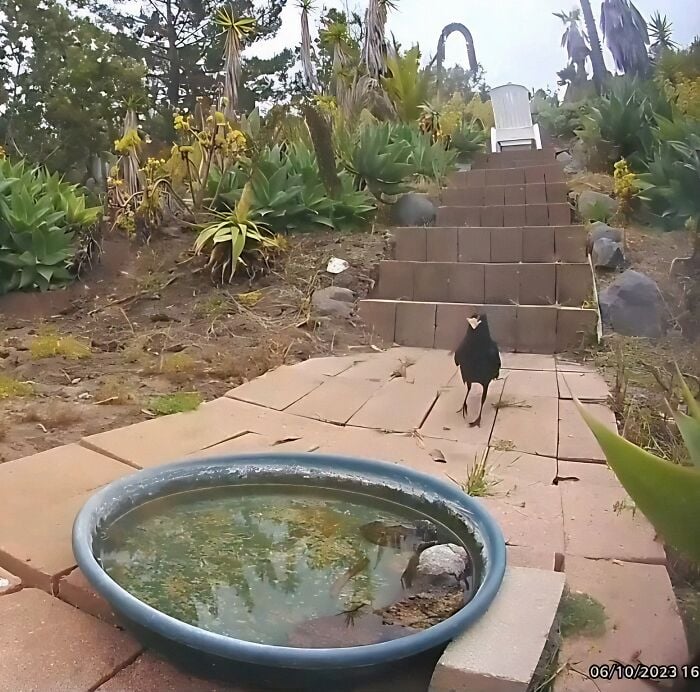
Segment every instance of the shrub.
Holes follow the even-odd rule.
[[[448,175],[454,168],[454,163],[457,158],[457,152],[446,148],[445,143],[439,139],[435,142],[429,133],[421,132],[416,126],[408,125],[395,127],[392,134],[392,141],[405,141],[411,146],[411,155],[409,161],[415,166],[417,175],[423,178],[432,179],[438,184],[442,184]]]
[[[551,135],[565,139],[571,139],[575,137],[576,131],[583,126],[582,118],[590,113],[593,102],[567,103],[558,105],[546,101],[539,109],[535,119],[542,128]]]
[[[0,294],[15,290],[45,290],[74,278],[70,270],[72,259],[76,253],[78,235],[95,224],[101,213],[101,208],[87,208],[84,196],[77,192],[77,187],[63,182],[56,174],[50,175],[45,169],[28,167],[23,161],[13,164],[4,158],[0,163]]]

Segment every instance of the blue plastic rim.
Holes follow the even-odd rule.
[[[239,455],[180,462],[138,472],[115,481],[91,497],[78,514],[73,526],[73,549],[78,565],[94,588],[126,622],[154,635],[199,653],[255,666],[315,671],[363,668],[387,664],[417,655],[445,644],[469,628],[484,614],[496,596],[503,580],[506,564],[506,546],[501,530],[479,501],[468,496],[456,487],[429,475],[389,463],[356,458],[310,454],[266,454]],[[93,549],[99,531],[133,508],[154,499],[193,489],[235,484],[255,485],[272,482],[333,488],[342,487],[385,498],[390,491],[405,504],[441,521],[448,515],[474,534],[481,546],[484,565],[481,584],[471,601],[455,615],[422,632],[389,642],[348,648],[308,649],[266,645],[236,639],[198,628],[167,615],[140,601],[110,578],[96,559]]]

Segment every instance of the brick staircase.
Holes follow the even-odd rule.
[[[493,336],[503,351],[543,353],[561,352],[580,345],[583,339],[596,331],[598,311],[581,307],[593,294],[593,277],[586,257],[584,229],[572,225],[565,176],[551,149],[540,151],[516,151],[486,155],[476,161],[472,170],[453,174],[440,196],[436,227],[394,228],[394,259],[380,262],[379,279],[373,295],[360,303],[360,315],[382,340],[403,345],[453,350],[465,332],[465,319],[478,312],[487,314]]]

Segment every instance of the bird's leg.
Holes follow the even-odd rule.
[[[472,386],[471,382],[467,382],[467,393],[464,400],[462,408],[456,412],[462,414],[463,418],[467,419],[468,411],[467,401]]]
[[[470,424],[470,427],[480,427],[481,423],[482,414],[485,401],[486,400],[490,383],[486,383],[488,384],[482,386],[483,390],[481,400],[481,404],[478,417],[474,422]]]

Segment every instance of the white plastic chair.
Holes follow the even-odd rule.
[[[528,89],[522,85],[509,84],[491,89],[490,93],[496,126],[491,130],[492,152],[501,152],[505,147],[534,145],[536,149],[541,150],[542,146],[540,131],[538,124],[533,124]]]

